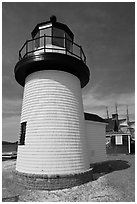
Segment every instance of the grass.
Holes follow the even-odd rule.
[[[99,201],[104,202],[108,201],[133,202],[135,201],[135,155],[108,155],[108,161],[102,163],[98,163],[93,166],[93,180],[83,185],[74,187],[69,189],[60,190],[54,191],[48,191],[28,190],[20,186],[17,186],[14,179],[13,172],[15,168],[16,160],[3,161],[3,180],[2,178],[3,190],[2,196],[3,198],[3,202],[28,202],[33,201],[31,202],[43,201],[48,202],[52,201],[52,202],[56,201],[60,202],[97,202]]]

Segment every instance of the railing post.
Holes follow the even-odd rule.
[[[45,44],[46,46],[45,41],[45,33],[44,36],[44,54],[45,52]]]
[[[86,64],[86,56],[84,56],[84,61]]]
[[[65,36],[65,46],[66,56],[67,54],[67,46],[66,37],[66,33]]]
[[[82,47],[80,45],[80,57],[82,61]]]
[[[26,55],[28,52],[28,41],[26,39]]]
[[[35,46],[34,45],[34,41],[35,40],[31,41],[32,48],[32,52],[34,52]]]
[[[19,60],[21,60],[21,54],[19,50]]]
[[[73,41],[71,39],[71,41],[72,45],[71,43],[72,48],[71,52],[73,53]]]

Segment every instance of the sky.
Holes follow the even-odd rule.
[[[67,25],[74,34],[74,41],[78,44],[82,46],[87,59],[87,65],[90,71],[90,81],[82,90],[83,103],[85,112],[96,114],[106,119],[106,105],[108,108],[110,118],[115,111],[115,103],[118,107],[119,118],[126,118],[126,107],[128,104],[129,117],[132,122],[135,118],[135,10],[133,2],[101,2],[103,3],[95,2],[41,2],[3,2],[2,5],[2,136],[3,134],[2,140],[14,142],[18,140],[20,128],[20,120],[23,92],[23,88],[16,81],[14,75],[14,68],[18,60],[18,52],[26,40],[27,39],[31,39],[31,32],[37,24],[46,21],[48,21],[51,15],[55,15],[58,21]]]

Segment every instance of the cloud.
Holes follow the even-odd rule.
[[[119,113],[119,115],[124,116],[126,113],[126,107],[128,104],[129,112],[130,116],[131,114],[131,119],[135,120],[134,119],[135,115],[135,94],[133,93],[126,93],[120,94],[112,93],[104,96],[104,97],[97,92],[99,85],[96,85],[93,89],[89,90],[86,94],[83,94],[83,100],[84,110],[87,112],[98,114],[103,117],[106,117],[106,107],[108,107],[108,108],[111,113],[115,113],[115,105],[117,102]]]
[[[2,103],[2,110],[3,118],[8,117],[16,116],[20,115],[21,111],[22,99],[11,99],[3,98]]]
[[[3,98],[2,103],[2,116],[3,114],[2,122],[2,139],[5,141],[9,141],[13,142],[18,140],[20,125],[20,118],[22,102],[22,99],[11,99]]]
[[[17,141],[19,136],[20,122],[20,116],[13,116],[9,117],[3,118],[2,125],[2,140],[6,141],[10,141],[13,142]]]

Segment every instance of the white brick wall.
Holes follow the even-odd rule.
[[[26,78],[23,101],[21,118],[21,122],[27,122],[26,130],[25,145],[18,147],[18,153],[16,169],[21,172],[29,173],[44,174],[63,174],[76,173],[87,170],[89,167],[89,162],[87,148],[87,141],[85,131],[85,125],[83,112],[83,108],[82,97],[79,79],[75,76],[66,72],[59,71],[53,70],[34,72]]]
[[[106,159],[106,137],[105,128],[106,124],[104,123],[97,122],[91,121],[85,121],[86,125],[86,130],[87,132],[89,153],[90,163],[105,161]]]

